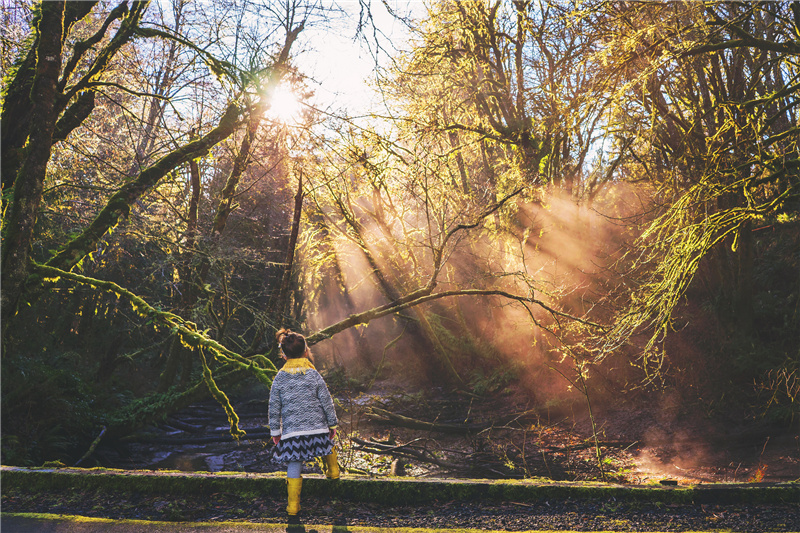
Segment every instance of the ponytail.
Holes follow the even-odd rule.
[[[305,338],[300,334],[287,329],[282,328],[276,332],[276,339],[280,348],[286,356],[288,358],[298,358],[303,356],[307,349]]]

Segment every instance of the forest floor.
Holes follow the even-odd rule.
[[[355,392],[344,384],[332,384],[340,419],[339,460],[344,468],[356,474],[376,476],[403,475],[419,478],[545,478],[557,480],[601,480],[642,485],[667,480],[680,484],[723,482],[776,482],[800,480],[800,436],[795,429],[704,415],[668,396],[632,407],[624,404],[594,409],[598,440],[593,440],[591,421],[578,402],[544,409],[533,409],[524,392],[511,390],[483,398],[433,389],[420,393],[404,383],[378,382],[366,393]],[[256,385],[229,394],[248,436],[236,444],[229,436],[226,415],[213,400],[194,405],[172,416],[157,427],[150,427],[123,443],[101,443],[92,459],[81,465],[132,469],[165,469],[191,471],[275,472],[284,468],[272,459],[273,446],[267,432],[267,392]],[[305,472],[321,472],[318,466],[309,462]],[[598,462],[596,443],[602,454]]]

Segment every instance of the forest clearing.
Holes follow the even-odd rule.
[[[345,479],[541,481],[666,487],[800,483],[800,2],[620,2],[564,0],[358,1],[259,0],[17,1],[2,3],[2,291],[1,465],[272,475],[283,471],[268,414],[270,393],[288,354],[277,333],[288,328],[303,335],[305,365],[325,380],[338,418],[330,435]],[[302,470],[312,476],[328,471],[308,460]],[[447,527],[477,527],[466,514]]]

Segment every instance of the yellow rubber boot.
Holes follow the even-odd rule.
[[[334,480],[339,479],[340,475],[340,470],[338,462],[338,457],[335,446],[329,455],[323,457],[326,473],[326,478]]]
[[[302,484],[302,478],[287,478],[288,492],[288,497],[287,514],[290,516],[295,516],[299,513],[301,508],[300,504],[300,500]]]

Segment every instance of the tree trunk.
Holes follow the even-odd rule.
[[[180,277],[184,282],[184,288],[181,298],[181,307],[190,311],[198,299],[198,292],[196,288],[192,266],[196,241],[199,202],[201,194],[201,179],[197,159],[189,161],[191,193],[187,219],[186,240],[187,253],[185,253],[179,269]],[[174,383],[180,363],[191,365],[191,351],[181,344],[179,335],[175,335],[172,340],[163,371],[159,377],[157,392],[162,393],[166,392]],[[184,368],[184,375],[191,371]]]
[[[110,13],[101,29],[87,40],[76,42],[72,48],[73,54],[64,67],[64,77],[60,79],[64,46],[70,26],[90,13],[96,2],[76,2],[53,1],[41,3],[40,14],[36,21],[36,37],[31,50],[20,65],[20,69],[9,84],[9,92],[3,106],[3,180],[7,185],[12,178],[14,195],[6,225],[2,255],[2,302],[0,314],[4,336],[19,304],[29,272],[29,262],[34,228],[42,198],[44,181],[54,139],[64,137],[86,118],[94,106],[94,97],[85,93],[91,80],[96,79],[107,66],[109,61],[132,36],[147,7],[147,2],[136,2],[130,9],[127,3],[122,3]],[[66,94],[62,93],[68,78],[86,52],[99,42],[112,22],[127,15],[115,35],[96,57],[90,69]],[[77,96],[75,100],[59,122],[59,114]],[[32,68],[33,72],[30,91],[26,89]],[[85,253],[66,268],[71,268]],[[23,150],[16,148],[25,141]],[[95,244],[102,233],[94,237]]]
[[[37,32],[34,43],[25,55],[20,57],[16,63],[16,71],[8,86],[4,99],[0,123],[2,156],[0,158],[2,181],[2,189],[9,190],[14,184],[21,164],[24,158],[21,151],[32,130],[35,111],[31,101],[32,88],[37,70],[37,52],[41,39]],[[63,25],[61,31],[48,35],[49,40],[61,35],[61,47],[69,27],[89,14],[98,1],[66,2],[63,8]],[[63,133],[57,136],[62,139],[66,137],[67,129],[63,124],[58,130]],[[41,24],[41,15],[33,24]],[[84,97],[83,107],[89,97]],[[49,102],[55,106],[55,101]]]
[[[275,309],[276,316],[281,320],[285,313],[289,292],[292,270],[302,211],[303,195],[303,176],[301,170],[298,177],[298,188],[295,197],[294,211],[290,238],[287,250],[282,279]]]
[[[225,228],[230,214],[236,207],[234,200],[241,177],[248,165],[251,153],[251,147],[261,120],[260,105],[251,111],[248,122],[248,126],[231,170],[221,194],[213,221],[210,238],[211,248],[217,243]],[[194,301],[196,302],[198,292],[202,291],[209,273],[211,264],[207,256],[203,256],[194,272],[189,274],[186,279],[191,279],[193,287],[190,289],[195,295]]]
[[[198,163],[196,159],[189,161],[191,188],[191,195],[189,207],[186,235],[186,246],[191,254],[196,242],[199,203],[201,194],[201,181]]]
[[[184,353],[187,349],[183,346],[180,339],[180,335],[174,335],[170,347],[163,371],[159,377],[159,382],[156,390],[158,394],[167,392],[174,382],[177,374],[178,368]]]
[[[735,321],[738,330],[742,332],[752,332],[754,316],[753,310],[754,298],[753,282],[754,264],[754,249],[755,245],[752,230],[752,222],[748,219],[739,230],[739,239],[737,251],[735,255],[737,270],[735,305],[736,312]]]
[[[248,124],[238,152],[233,163],[233,167],[224,187],[213,222],[212,233],[212,240],[216,239],[223,231],[230,213],[236,208],[234,201],[236,191],[242,175],[250,163],[251,148],[256,136],[263,114],[263,103],[259,103],[250,113]]]
[[[30,134],[25,149],[25,156],[14,184],[14,196],[2,250],[2,296],[1,313],[3,337],[17,308],[29,270],[28,266],[34,230],[42,198],[47,166],[51,152],[53,135],[57,117],[58,81],[62,59],[62,40],[65,3],[52,1],[41,3],[41,16],[37,27],[38,41],[36,51],[37,59],[31,93]]]
[[[464,194],[469,194],[470,190],[468,176],[465,163],[460,148],[459,136],[456,130],[451,129],[447,131],[448,139],[452,149],[455,151],[456,162],[461,182],[461,189]],[[443,111],[443,118],[446,123],[450,123],[449,115],[445,107]]]
[[[136,175],[147,163],[147,156],[155,142],[157,137],[153,132],[165,109],[169,92],[173,82],[178,49],[178,41],[172,40],[169,44],[166,60],[158,74],[154,86],[153,94],[157,95],[163,98],[154,97],[150,98],[150,105],[147,118],[144,122],[145,126],[135,152],[135,159],[128,173],[132,176]],[[183,12],[184,2],[179,2],[175,11],[174,30],[175,34],[181,34],[183,23]]]

